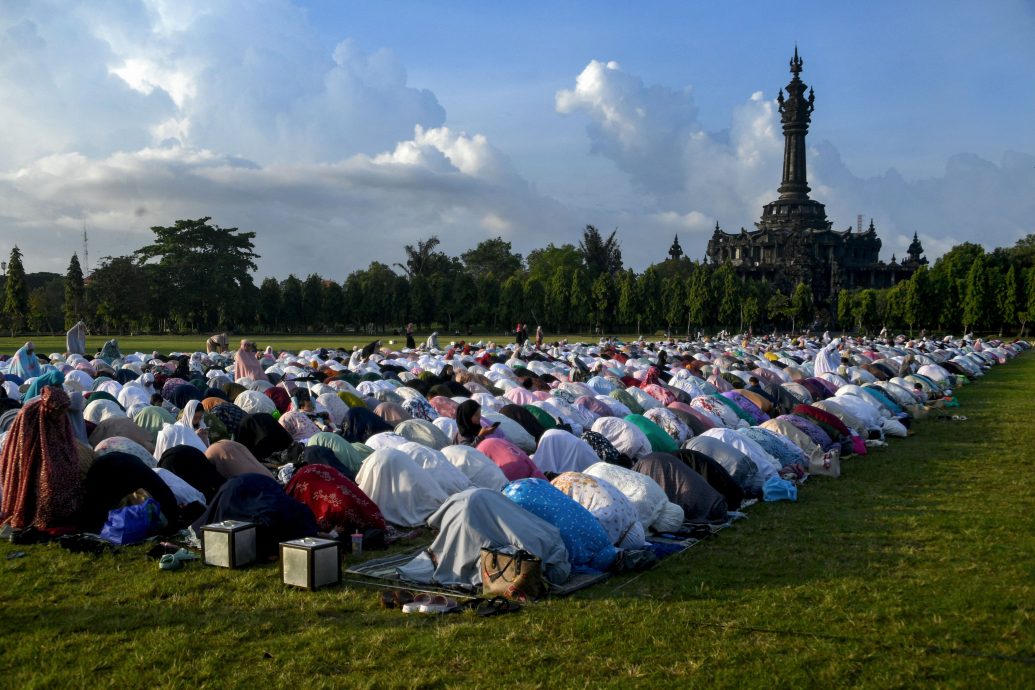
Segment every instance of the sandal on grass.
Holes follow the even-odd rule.
[[[478,616],[486,617],[521,611],[522,606],[501,596],[497,596],[492,599],[484,602],[477,607],[476,612]]]
[[[174,553],[163,554],[159,560],[159,568],[162,570],[178,570],[183,568],[185,562],[199,560],[200,556],[193,552],[182,548]]]
[[[457,607],[457,603],[454,598],[439,594],[432,596],[430,603],[420,605],[420,613],[441,614],[446,613]]]
[[[412,592],[405,590],[386,590],[380,593],[379,598],[380,606],[385,609],[393,609],[397,608],[401,609],[407,604],[413,602],[414,596]]]

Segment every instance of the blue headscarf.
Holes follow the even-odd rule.
[[[27,389],[22,400],[23,404],[40,395],[43,387],[48,386],[62,387],[65,379],[64,373],[56,369],[52,369],[34,379]]]
[[[34,353],[35,346],[30,340],[16,352],[13,360],[9,369],[10,373],[25,379],[37,377],[42,373],[40,364]]]

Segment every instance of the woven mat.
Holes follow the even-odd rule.
[[[731,513],[729,522],[721,524],[684,524],[678,532],[652,535],[649,539],[656,556],[661,560],[686,550],[712,535],[731,526],[738,519],[745,516],[741,513]],[[395,587],[414,588],[399,576],[398,569],[411,561],[431,545],[427,544],[413,551],[398,553],[354,564],[346,569],[346,573],[367,578],[373,581],[365,584]],[[574,572],[563,584],[550,586],[550,596],[566,596],[608,579],[612,573],[591,571],[593,572]],[[419,585],[421,591],[475,595],[479,593],[475,588],[455,587],[448,588],[436,586]],[[755,501],[744,501],[742,509],[752,505]]]

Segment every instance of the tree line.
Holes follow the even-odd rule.
[[[586,225],[578,244],[550,244],[522,256],[500,237],[485,240],[456,257],[445,253],[435,235],[405,247],[400,263],[375,262],[338,280],[314,273],[255,281],[254,233],[213,225],[208,217],[152,227],[153,242],[127,255],[106,258],[85,278],[78,256],[73,254],[64,277],[51,273],[25,274],[21,252],[13,247],[3,278],[3,317],[10,332],[58,332],[81,320],[97,333],[226,331],[275,333],[388,333],[413,321],[421,331],[439,330],[447,333],[510,332],[518,322],[541,325],[549,333],[669,333],[824,328],[875,332],[883,327],[897,331],[1006,331],[1022,329],[1035,313],[1035,235],[1028,235],[1013,246],[987,252],[979,245],[965,242],[889,289],[842,290],[829,305],[814,305],[810,286],[800,283],[787,295],[763,281],[741,280],[730,264],[714,265],[679,256],[655,263],[638,273],[624,266],[616,230],[605,237],[596,227]]]

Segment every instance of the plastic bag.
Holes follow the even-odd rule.
[[[772,502],[784,500],[797,501],[797,487],[791,482],[783,479],[778,476],[773,476],[766,481],[763,486],[763,499],[767,502]]]
[[[117,545],[126,545],[138,543],[145,539],[160,525],[161,515],[159,504],[149,497],[144,503],[115,509],[110,511],[106,522],[100,533],[100,538]]]

